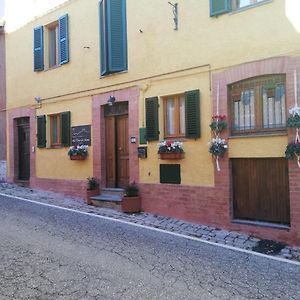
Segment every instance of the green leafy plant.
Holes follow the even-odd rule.
[[[213,116],[212,117],[212,121],[210,125],[209,125],[212,131],[215,131],[213,132],[218,133],[226,129],[227,127],[227,122],[225,121],[226,117],[225,115],[215,115]]]
[[[125,188],[125,196],[129,197],[133,197],[138,196],[139,192],[139,189],[135,182],[128,184]]]
[[[182,142],[174,140],[163,140],[158,143],[158,153],[175,153],[184,152],[182,145]]]
[[[99,184],[96,178],[94,177],[88,177],[87,180],[87,189],[90,190],[94,190],[98,188],[99,186]]]
[[[299,114],[295,114],[293,115],[292,115],[288,118],[287,122],[287,126],[293,128],[300,128],[300,116]]]
[[[77,155],[85,157],[88,155],[88,146],[86,145],[74,145],[76,146],[72,146],[69,148],[68,155],[71,156]]]
[[[300,143],[289,143],[286,148],[285,155],[286,159],[292,160],[293,159],[298,157],[299,155],[300,157]]]
[[[218,137],[213,139],[212,140],[210,144],[209,151],[209,152],[213,155],[217,157],[222,157],[225,153],[227,149],[227,145],[225,140]]]

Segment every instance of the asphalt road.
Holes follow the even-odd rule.
[[[43,206],[0,196],[0,299],[144,299],[300,299],[300,266],[289,264],[205,244],[166,234],[81,214]]]

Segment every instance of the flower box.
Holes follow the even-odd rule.
[[[73,160],[85,160],[86,158],[86,156],[78,155],[70,155],[70,159]]]
[[[69,155],[71,160],[83,160],[87,157],[88,153],[88,146],[86,145],[74,145],[76,146],[72,146],[69,148],[68,155]]]
[[[165,152],[163,153],[159,153],[159,155],[160,159],[164,160],[177,159],[183,159],[184,157],[184,152]]]

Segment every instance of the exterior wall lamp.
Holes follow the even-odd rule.
[[[114,96],[110,96],[108,100],[107,99],[107,103],[110,107],[111,106],[114,104],[115,100],[116,100]]]

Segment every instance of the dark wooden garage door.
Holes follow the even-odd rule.
[[[239,219],[253,220],[285,224],[290,224],[290,218],[289,191],[288,170],[287,161],[283,158],[241,158],[239,159],[231,159],[232,165],[233,202],[234,218]]]

